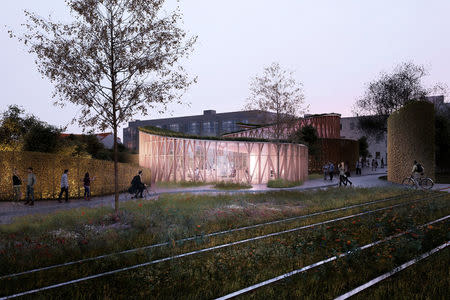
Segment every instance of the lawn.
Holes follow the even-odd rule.
[[[125,203],[120,212],[120,221],[115,222],[110,208],[81,209],[19,219],[14,224],[0,226],[0,276],[44,266],[160,243],[165,245],[81,263],[0,280],[0,296],[7,295],[158,259],[273,233],[272,236],[166,261],[45,291],[38,294],[41,298],[173,298],[208,299],[221,296],[271,278],[405,230],[414,230],[408,234],[330,263],[246,294],[250,298],[328,298],[337,296],[440,244],[447,239],[448,223],[437,223],[430,227],[420,228],[415,227],[449,214],[450,195],[444,194],[405,191],[401,189],[330,189],[325,191],[287,192],[212,196],[183,194],[162,196],[156,201],[140,201]],[[384,201],[302,218],[294,218],[304,215],[366,202],[387,197],[394,197]],[[449,285],[442,286],[442,281],[429,279],[431,286],[427,290],[430,295],[441,294]],[[209,235],[213,233],[288,218],[292,219],[223,234]],[[345,219],[300,230],[295,228],[341,217]],[[367,298],[374,293],[381,295],[390,289],[380,284],[381,291],[375,290],[368,291]],[[448,266],[448,250],[437,254]],[[344,217],[374,209],[379,211],[350,218]],[[276,232],[292,229],[296,231],[280,234]],[[193,237],[191,241],[179,241],[187,237]],[[418,201],[424,197],[435,197],[426,200]]]
[[[180,181],[178,182],[157,182],[153,184],[155,187],[162,188],[180,188],[195,187],[211,185],[211,183],[204,182],[200,181]]]

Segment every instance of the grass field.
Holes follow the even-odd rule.
[[[44,299],[69,298],[73,299],[110,298],[209,299],[221,296],[338,254],[407,230],[407,234],[362,251],[357,251],[348,256],[247,293],[242,297],[255,299],[330,298],[338,296],[448,240],[448,221],[421,228],[417,226],[450,214],[449,194],[414,192],[397,189],[351,189],[301,192],[274,192],[263,194],[249,194],[212,196],[187,194],[162,196],[156,201],[140,201],[125,203],[120,212],[120,220],[116,222],[110,208],[81,209],[19,219],[14,224],[0,226],[0,276],[32,269],[159,243],[168,244],[151,248],[13,277],[0,279],[0,297],[121,268],[202,249],[203,253],[196,253],[150,265],[37,293],[32,296]],[[447,248],[357,296],[368,298],[387,296],[398,287],[402,291],[396,292],[397,298],[408,298],[414,294],[413,283],[406,274],[425,274],[415,281],[427,285],[426,289],[420,289],[422,298],[437,299],[448,294],[448,273],[449,255]],[[301,218],[296,217],[362,203],[387,197],[394,197],[383,201]],[[229,246],[224,244],[267,235],[273,235]],[[235,229],[276,220],[280,222],[239,230]],[[210,235],[216,232],[233,229],[230,233]],[[322,225],[310,224],[344,218]],[[437,272],[437,276],[428,276],[430,271]],[[179,241],[187,237],[194,237],[189,241]],[[308,224],[311,228],[297,229]],[[216,246],[220,249],[203,250]],[[354,217],[347,217],[359,213],[365,213]],[[371,213],[363,212],[380,209]],[[433,268],[437,261],[441,264]]]

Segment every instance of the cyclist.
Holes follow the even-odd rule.
[[[412,170],[412,176],[416,182],[416,185],[418,185],[419,180],[422,175],[424,175],[424,169],[422,165],[415,160],[414,159],[414,164]]]

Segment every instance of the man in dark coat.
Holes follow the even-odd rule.
[[[139,194],[139,198],[142,198],[144,196],[142,195],[145,188],[145,186],[143,182],[141,177],[142,175],[142,170],[140,170],[137,175],[133,178],[131,183],[133,191],[135,191],[135,196],[137,199]]]

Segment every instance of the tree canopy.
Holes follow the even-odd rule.
[[[279,159],[280,141],[287,138],[292,131],[292,129],[298,120],[298,116],[305,113],[308,108],[305,104],[302,88],[302,84],[294,79],[292,71],[285,70],[277,63],[273,63],[269,66],[264,68],[263,74],[255,76],[252,80],[250,86],[250,95],[247,100],[246,109],[255,109],[274,113],[266,123],[271,123],[271,126],[266,127],[266,138],[272,139],[277,145],[277,178],[279,178]]]
[[[269,128],[267,137],[277,141],[286,138],[286,133],[293,125],[297,121],[299,116],[307,112],[308,107],[305,103],[304,96],[302,89],[302,84],[293,77],[293,72],[283,69],[279,63],[273,63],[269,66],[264,68],[263,74],[255,76],[252,80],[250,86],[250,95],[247,100],[246,109],[256,109],[275,114],[265,122],[273,124]]]
[[[30,53],[35,55],[38,70],[54,84],[54,94],[55,104],[63,106],[68,102],[80,106],[81,113],[77,121],[84,128],[112,129],[114,137],[115,206],[118,213],[118,159],[117,130],[120,125],[132,119],[134,115],[164,111],[170,102],[180,102],[184,92],[196,79],[190,78],[180,63],[192,50],[197,37],[188,37],[185,31],[179,27],[182,15],[178,9],[169,13],[165,13],[165,0],[65,0],[74,19],[72,23],[62,23],[43,18],[31,12],[26,11],[25,35],[16,37],[28,47]],[[12,37],[17,36],[10,31]]]
[[[316,157],[319,153],[320,148],[319,145],[319,140],[316,128],[311,125],[307,125],[300,128],[294,132],[291,136],[290,140],[295,143],[302,144],[306,145],[308,148],[308,154],[311,156]]]
[[[355,115],[359,116],[359,127],[367,134],[373,136],[383,134],[387,129],[387,119],[390,114],[403,106],[410,101],[415,101],[426,100],[427,96],[435,92],[441,91],[444,89],[442,85],[437,85],[432,88],[426,88],[423,83],[423,79],[429,74],[423,66],[407,62],[399,65],[390,73],[382,72],[379,78],[369,83],[368,84],[364,94],[356,103],[353,110]]]

